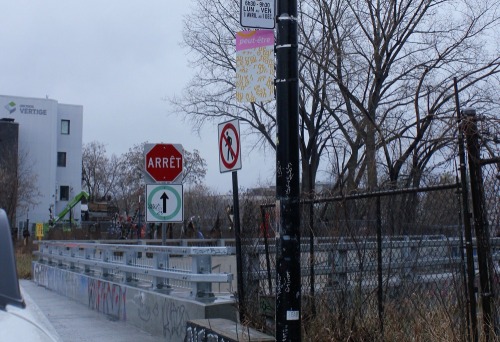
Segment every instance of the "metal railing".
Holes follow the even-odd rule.
[[[212,257],[230,256],[235,254],[235,247],[206,246],[202,247],[194,246],[168,246],[117,244],[108,244],[72,241],[38,241],[39,249],[34,253],[38,258],[38,263],[49,264],[113,281],[124,283],[144,288],[150,288],[170,294],[174,291],[178,294],[187,294],[196,300],[209,302],[216,299],[211,285],[215,283],[227,283],[230,291],[233,278],[233,273],[212,273],[213,269],[220,268],[220,264],[212,268]]]
[[[377,246],[376,238],[365,237],[349,239],[342,237],[338,238],[324,237],[315,238],[315,258],[326,261],[321,264],[316,263],[312,270],[309,264],[309,246],[305,243],[301,243],[301,276],[307,278],[314,274],[318,288],[330,289],[333,284],[339,288],[356,286],[362,272],[364,280],[361,287],[374,288],[377,284],[376,277],[378,268],[377,259],[377,248],[383,251],[381,268],[383,272],[384,281],[393,286],[398,286],[403,280],[424,283],[429,282],[429,277],[440,276],[444,281],[448,279],[453,270],[460,270],[464,263],[460,249],[463,248],[463,243],[459,237],[434,236],[399,236],[383,239],[381,246]],[[249,275],[250,282],[267,280],[269,284],[273,284],[272,288],[268,288],[269,293],[273,293],[276,274],[274,268],[268,269],[265,258],[266,250],[271,259],[275,258],[276,245],[254,244],[253,252],[248,256],[248,264],[251,268]],[[492,259],[495,263],[495,269],[500,268],[500,238],[491,238],[492,251]],[[477,270],[477,257],[475,257],[475,267]],[[474,238],[474,251],[476,246]]]

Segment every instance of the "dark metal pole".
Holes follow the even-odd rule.
[[[376,198],[376,226],[377,248],[377,279],[378,283],[377,292],[379,327],[379,332],[383,342],[384,339],[384,314],[383,291],[383,266],[382,243],[382,230],[381,207],[381,199],[378,195]]]
[[[141,228],[142,224],[141,219],[141,197],[139,194],[138,207],[138,219],[137,234],[137,239],[140,239],[141,237]]]
[[[464,223],[464,230],[467,272],[467,287],[466,287],[469,316],[471,324],[470,329],[471,329],[472,341],[477,342],[478,340],[477,318],[476,309],[475,285],[474,282],[475,278],[474,261],[472,235],[472,230],[470,218],[469,200],[467,179],[464,141],[463,136],[463,125],[461,116],[460,105],[458,94],[457,78],[454,78],[454,83],[456,111],[458,124],[458,148],[460,167],[461,188]]]
[[[166,227],[167,223],[163,222],[161,225],[162,244],[162,246],[165,246],[166,244]]]
[[[277,135],[276,194],[277,224],[276,245],[277,249],[276,258],[276,341],[301,341],[301,283],[300,260],[300,225],[299,148],[298,137],[299,133],[298,88],[298,45],[297,0],[278,0],[277,17],[277,33],[276,56],[277,61],[276,74]]]
[[[263,206],[261,206],[261,215],[263,231],[264,244],[265,248],[266,261],[267,271],[268,286],[269,294],[273,293],[272,288],[271,265],[270,260],[268,235],[270,222],[268,222],[268,218],[266,217],[265,210]]]
[[[309,205],[309,254],[310,284],[309,297],[311,309],[311,316],[314,317],[316,316],[315,293],[315,250],[314,246],[315,246],[314,240],[315,236],[314,231],[314,192],[312,184],[313,181],[312,172],[309,172],[309,182],[311,191],[309,195],[311,202]]]
[[[483,325],[484,341],[490,341],[490,329],[494,332],[495,326],[492,310],[492,300],[494,292],[492,284],[492,279],[493,275],[492,271],[489,228],[484,205],[484,196],[482,172],[480,160],[480,150],[478,129],[476,124],[477,119],[475,110],[464,110],[463,111],[466,118],[466,126],[465,128],[469,162],[471,193],[475,232],[476,232],[479,278],[481,289],[481,300],[483,315]]]
[[[232,171],[233,199],[233,220],[235,237],[236,249],[237,275],[238,302],[239,304],[239,314],[240,320],[242,323],[245,319],[245,301],[243,281],[243,268],[242,264],[241,241],[240,219],[239,210],[238,183],[237,171]]]

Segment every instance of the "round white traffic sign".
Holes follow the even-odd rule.
[[[146,222],[183,222],[183,189],[182,184],[156,185],[146,184]]]

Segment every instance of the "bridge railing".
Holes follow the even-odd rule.
[[[316,287],[328,289],[335,285],[337,289],[358,286],[361,278],[363,280],[361,286],[372,289],[376,287],[379,267],[377,259],[378,250],[382,251],[381,260],[381,270],[384,283],[396,286],[403,281],[408,281],[424,283],[439,280],[446,281],[454,272],[461,271],[465,265],[465,260],[461,250],[463,243],[459,237],[448,237],[440,235],[433,236],[404,236],[388,238],[383,238],[379,247],[375,237],[345,238],[318,237],[314,239],[314,267],[311,267],[310,245],[303,239],[300,250],[302,284],[307,283],[313,275]],[[274,265],[266,266],[274,262],[276,250],[276,245],[254,244],[248,256],[248,264],[250,268],[248,283],[260,283],[263,292],[273,293],[275,285],[276,271]],[[492,258],[496,272],[500,269],[500,238],[491,238]],[[474,259],[477,270],[477,255]],[[476,246],[474,238],[473,247],[475,252]],[[266,260],[266,255],[270,261]]]
[[[184,293],[197,300],[210,302],[216,299],[211,284],[218,283],[227,283],[230,287],[233,280],[233,273],[212,273],[212,258],[235,255],[235,248],[228,246],[164,246],[150,245],[108,244],[73,241],[38,241],[39,250],[33,253],[38,257],[38,262],[65,268],[75,271],[84,272],[90,275],[114,281],[145,288],[150,288],[170,294],[174,291],[179,294]]]

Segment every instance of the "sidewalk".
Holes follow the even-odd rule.
[[[28,309],[36,321],[40,323],[49,333],[55,337],[58,342],[92,342],[96,341],[117,342],[153,342],[162,341],[165,339],[158,337],[154,337],[149,334],[121,321],[112,321],[105,316],[89,309],[85,306],[70,299],[37,285],[31,281],[27,280],[20,280],[21,292],[27,304]]]

